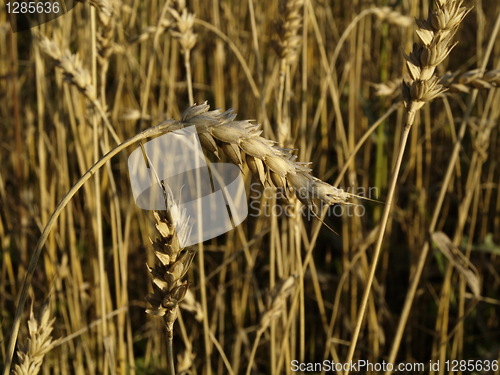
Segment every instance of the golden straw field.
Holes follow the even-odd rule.
[[[67,6],[65,15],[20,31],[21,17],[31,9],[7,0],[0,7],[0,363],[3,374],[341,374],[500,374],[500,2],[496,0],[258,0],[166,1],[108,0],[33,2],[35,12]],[[132,153],[143,156],[150,171],[149,147],[154,140],[191,129],[208,165],[230,164],[242,183],[238,195],[245,203],[241,219],[231,198],[211,209],[211,215],[229,212],[232,227],[212,238],[201,234],[219,223],[186,212],[183,189],[193,188],[200,198],[203,188],[214,189],[216,177],[201,183],[198,178],[175,189],[155,174],[164,209],[141,206],[134,195]],[[189,160],[168,148],[160,149],[160,162],[176,172],[187,168]]]

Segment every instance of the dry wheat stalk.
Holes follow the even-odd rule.
[[[421,43],[414,43],[412,52],[408,55],[404,54],[410,76],[410,81],[402,81],[403,100],[407,111],[407,126],[411,126],[414,120],[415,113],[427,102],[433,99],[446,89],[439,83],[439,79],[435,74],[435,69],[448,55],[456,43],[452,43],[452,39],[457,30],[459,25],[469,10],[462,6],[464,0],[435,0],[433,10],[429,14],[427,19],[418,19],[416,31]]]
[[[59,340],[53,340],[51,336],[55,319],[56,318],[49,320],[50,314],[49,304],[47,303],[43,306],[38,323],[33,312],[33,306],[31,307],[30,318],[28,322],[29,337],[25,346],[21,347],[17,353],[19,358],[20,364],[16,364],[14,370],[14,375],[35,375],[40,371],[43,361],[45,355],[57,344]]]
[[[96,9],[99,25],[97,40],[98,46],[99,60],[101,64],[107,64],[107,60],[112,52],[112,40],[114,36],[115,24],[115,19],[114,0],[85,0],[82,2],[87,2]]]
[[[281,148],[274,142],[260,136],[262,132],[258,124],[254,124],[247,120],[235,121],[236,114],[231,110],[226,111],[216,110],[209,111],[209,106],[206,102],[199,105],[193,105],[184,112],[181,121],[178,126],[183,127],[195,126],[203,148],[219,157],[220,151],[224,154],[235,164],[242,168],[245,163],[254,175],[258,177],[262,184],[280,188],[287,192],[292,189],[298,198],[306,205],[311,207],[321,203],[327,204],[346,203],[353,195],[330,185],[311,175],[307,163],[296,162],[296,156],[291,154],[291,150]]]
[[[136,35],[129,39],[129,43],[141,43],[147,40],[156,33],[161,34],[172,26],[172,21],[169,19],[165,19],[161,20],[158,26],[150,26],[142,30],[140,34]]]
[[[254,363],[255,354],[261,337],[265,331],[270,325],[272,321],[279,317],[283,312],[285,310],[287,298],[291,295],[296,283],[297,277],[295,274],[286,279],[279,281],[275,286],[268,296],[266,310],[261,317],[255,340],[250,354],[248,367],[247,368],[246,375],[251,375],[252,366]]]
[[[301,39],[299,32],[302,25],[302,14],[303,0],[279,0],[278,5],[279,19],[276,25],[278,40],[273,43],[280,58],[279,64],[280,74],[280,81],[277,99],[277,113],[276,120],[278,140],[281,144],[287,147],[292,145],[291,136],[291,124],[289,116],[289,110],[291,91],[291,77],[290,66],[297,60]]]

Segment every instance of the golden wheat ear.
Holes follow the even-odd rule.
[[[30,318],[28,322],[28,330],[29,336],[25,342],[19,345],[19,349],[17,353],[20,363],[15,365],[13,375],[37,375],[41,369],[45,355],[53,349],[59,341],[59,339],[53,340],[52,337],[53,326],[55,318],[50,319],[50,314],[49,301],[47,300],[43,306],[37,320],[33,310],[33,303],[31,307]]]
[[[328,204],[346,204],[353,197],[359,197],[333,186],[311,175],[310,163],[298,162],[296,156],[292,154],[290,149],[281,148],[276,143],[261,136],[262,132],[259,125],[246,120],[236,120],[236,115],[233,110],[210,110],[210,106],[205,102],[190,107],[183,113],[181,123],[182,127],[195,126],[203,148],[217,157],[223,154],[232,162],[242,168],[245,164],[264,186],[269,186],[283,189],[286,192],[294,192],[298,199],[307,206],[315,206],[319,203]]]

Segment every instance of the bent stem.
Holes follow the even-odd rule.
[[[61,200],[47,223],[39,239],[30,261],[23,283],[21,291],[18,298],[16,311],[13,322],[5,359],[5,363],[3,371],[3,375],[9,375],[18,334],[22,315],[27,297],[30,284],[40,256],[45,243],[57,220],[62,211],[87,180],[91,177],[112,158],[127,147],[139,141],[149,137],[158,135],[179,129],[183,126],[176,121],[170,120],[162,123],[154,127],[147,129],[122,143],[110,151],[94,164],[75,184]]]
[[[400,144],[398,155],[389,186],[388,194],[382,217],[382,220],[373,256],[368,278],[362,299],[352,340],[349,349],[345,363],[350,363],[353,359],[359,335],[364,318],[371,290],[379,257],[381,252],[381,248],[393,202],[393,198],[405,150],[408,137],[412,126],[415,112],[411,111],[407,111],[405,125]],[[349,375],[349,369],[347,369],[345,375]]]

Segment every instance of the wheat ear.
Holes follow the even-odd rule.
[[[42,52],[49,56],[56,65],[63,71],[64,77],[70,84],[74,86],[85,96],[100,115],[110,133],[117,144],[121,143],[120,139],[110,122],[106,114],[106,110],[97,98],[95,86],[93,84],[89,71],[83,67],[81,60],[77,54],[73,54],[68,50],[62,51],[55,42],[42,35],[36,35],[39,41],[38,44]]]
[[[209,106],[206,102],[199,105],[193,105],[184,112],[180,124],[183,127],[195,126],[203,148],[218,157],[223,153],[235,164],[243,168],[243,165],[247,165],[252,173],[260,180],[263,185],[281,188],[286,192],[294,191],[297,197],[307,206],[312,207],[322,203],[330,205],[338,203],[346,203],[353,195],[333,186],[314,177],[310,173],[309,163],[303,163],[296,161],[296,156],[292,154],[290,149],[281,148],[274,142],[262,137],[259,125],[246,120],[235,121],[236,115],[232,110],[225,111],[215,110],[209,111]]]
[[[470,9],[463,7],[463,0],[434,0],[434,8],[427,18],[417,20],[417,32],[420,42],[414,43],[412,52],[408,55],[404,54],[411,79],[403,82],[402,91],[407,114],[406,126],[410,128],[413,123],[415,114],[425,103],[433,99],[445,90],[439,79],[435,74],[436,67],[445,59],[456,44],[451,41],[461,22]]]
[[[299,31],[302,25],[302,16],[303,0],[280,0],[278,3],[278,9],[280,17],[276,25],[277,31],[277,41],[274,42],[279,58],[279,86],[277,98],[277,111],[276,120],[278,140],[281,144],[287,147],[292,144],[291,133],[291,124],[289,116],[289,111],[291,91],[291,83],[292,75],[290,71],[290,67],[297,59],[300,46],[301,38]]]
[[[186,79],[188,91],[189,103],[193,104],[194,102],[190,57],[191,51],[194,47],[197,39],[197,35],[193,30],[195,19],[194,13],[190,13],[185,6],[184,2],[178,1],[178,9],[173,8],[169,8],[169,11],[175,21],[175,25],[170,31],[175,38],[179,40],[184,59],[184,63],[186,71]]]
[[[188,271],[196,252],[192,247],[185,248],[181,245],[188,238],[191,229],[184,211],[180,211],[174,201],[171,193],[164,190],[166,200],[170,202],[168,211],[154,211],[154,216],[156,220],[156,228],[160,236],[152,242],[156,258],[154,267],[147,266],[152,280],[153,292],[145,297],[152,307],[145,311],[153,315],[162,317],[167,331],[167,361],[170,374],[175,374],[173,347],[173,328],[178,316],[180,302],[185,298],[189,284],[182,279]]]
[[[28,324],[29,337],[26,344],[23,346],[20,345],[20,349],[17,353],[20,363],[15,365],[13,373],[16,375],[36,375],[40,371],[45,355],[57,344],[59,340],[53,340],[51,336],[55,319],[56,318],[50,319],[50,312],[49,305],[47,302],[42,309],[39,320],[36,319],[33,310],[33,306],[31,306],[30,318]]]

